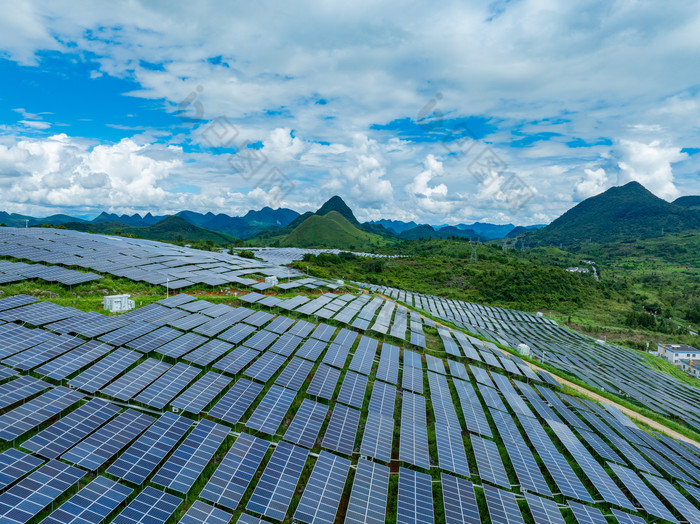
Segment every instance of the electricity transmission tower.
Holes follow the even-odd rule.
[[[478,256],[477,251],[478,241],[474,242],[475,241],[470,241],[471,249],[471,254],[470,261],[473,262],[478,262]]]

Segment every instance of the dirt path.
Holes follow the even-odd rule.
[[[700,443],[664,425],[641,414],[617,403],[592,391],[560,377],[549,372],[529,362],[523,361],[533,369],[548,372],[556,380],[560,383],[568,386],[596,401],[617,407],[622,412],[629,417],[644,423],[656,430],[661,432],[677,440],[693,444],[700,448]],[[386,296],[382,294],[376,293],[384,299],[396,302],[393,298]],[[436,325],[440,325],[448,329],[453,330],[438,321],[435,321]],[[510,355],[510,353],[502,349],[500,350],[505,354]],[[419,313],[421,317],[425,317],[423,314]]]
[[[674,430],[633,410],[619,404],[590,390],[576,384],[551,373],[548,373],[558,382],[574,389],[592,399],[596,401],[617,407],[621,411],[630,418],[640,421],[661,432],[678,440],[693,444],[700,447],[700,443]],[[533,369],[549,372],[529,362],[525,362]],[[510,354],[506,351],[502,350],[506,354]]]

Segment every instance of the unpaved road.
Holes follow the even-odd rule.
[[[631,418],[642,422],[656,430],[665,434],[675,439],[692,444],[700,448],[700,443],[668,427],[637,412],[621,405],[592,391],[553,374],[529,362],[524,361],[533,369],[548,372],[556,380],[560,383],[568,386],[577,391],[598,402],[608,404],[616,407],[626,415]],[[375,293],[385,299],[396,302],[393,298],[377,293]],[[438,321],[434,321],[437,325],[441,325],[446,328],[452,330],[449,326],[446,326]],[[506,350],[500,349],[504,354],[511,355]],[[426,317],[421,312],[421,317]]]

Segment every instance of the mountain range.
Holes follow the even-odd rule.
[[[700,196],[681,197],[673,202],[668,202],[654,195],[638,182],[630,182],[622,186],[613,187],[598,195],[588,198],[569,210],[542,229],[523,233],[523,241],[530,245],[551,245],[574,246],[589,242],[604,243],[649,238],[700,229]]]
[[[241,216],[183,211],[173,215],[155,216],[151,214],[117,215],[104,212],[91,221],[60,214],[42,218],[0,212],[0,224],[16,227],[32,226],[45,224],[98,233],[122,234],[158,240],[185,241],[209,240],[216,244],[226,244],[242,239],[261,245],[368,250],[401,241],[434,238],[462,238],[484,242],[504,238],[519,238],[528,246],[549,245],[574,246],[589,242],[604,243],[640,238],[647,238],[693,230],[700,230],[700,196],[684,196],[671,203],[658,198],[636,181],[614,188],[579,203],[548,225],[516,226],[512,224],[499,225],[479,222],[468,224],[434,226],[394,220],[382,220],[360,223],[341,197],[333,196],[315,212],[300,213],[287,208],[252,210]]]

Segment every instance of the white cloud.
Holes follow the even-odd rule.
[[[656,140],[647,143],[623,139],[619,141],[618,153],[619,157],[618,165],[620,169],[619,183],[623,184],[632,181],[637,181],[658,196],[671,201],[681,195],[674,183],[674,176],[671,164],[685,160],[688,156],[677,147],[663,145],[660,141]]]
[[[584,168],[585,176],[579,180],[574,189],[574,197],[576,201],[581,201],[603,192],[609,187],[608,180],[605,170],[601,168],[595,169]]]
[[[443,164],[431,154],[426,157],[424,164],[424,170],[414,177],[413,181],[405,187],[406,191],[414,204],[421,210],[429,213],[438,214],[448,214],[454,206],[453,202],[447,200],[448,194],[448,189],[446,185],[442,183],[434,186],[430,186],[430,182],[433,178],[438,177],[443,174]]]
[[[206,119],[228,116],[239,131],[238,140],[261,141],[268,160],[296,185],[284,202],[298,210],[311,209],[336,192],[348,200],[360,217],[384,217],[434,221],[465,221],[488,217],[522,223],[556,217],[580,199],[605,189],[620,169],[620,182],[637,179],[662,197],[698,191],[700,159],[680,154],[680,147],[698,147],[696,73],[693,67],[700,44],[700,6],[597,0],[585,4],[531,0],[504,2],[495,17],[491,3],[447,2],[437,11],[430,3],[407,9],[401,2],[324,5],[308,0],[291,7],[271,6],[260,17],[260,5],[205,2],[172,4],[134,1],[123,7],[100,1],[84,4],[57,0],[53,2],[17,2],[4,4],[0,28],[0,54],[24,64],[39,65],[38,52],[49,50],[70,53],[70,61],[94,56],[100,70],[80,73],[94,79],[108,75],[136,82],[132,96],[159,101],[171,112],[200,84],[199,100]],[[15,128],[0,127],[0,201],[17,205],[75,205],[139,209],[143,206],[224,210],[230,213],[270,202],[269,191],[234,174],[224,158],[208,151],[199,126],[175,137],[135,119],[133,127],[106,121],[121,130],[145,131],[113,145],[96,136],[83,139],[59,135],[46,139],[51,125],[41,115],[19,108]],[[448,117],[487,115],[500,127],[487,141],[508,159],[508,173],[484,188],[465,173],[469,159],[446,158],[439,142],[415,143],[372,126],[414,117],[439,91],[443,96],[437,109]],[[537,198],[513,215],[501,186],[515,172],[537,191]],[[561,134],[520,149],[509,148],[509,142],[543,130]],[[191,143],[203,145],[204,152],[186,154],[176,146]],[[201,188],[197,195],[180,189],[184,183]],[[33,112],[52,108],[48,99],[44,108],[20,103]],[[584,145],[573,149],[567,142],[579,139]],[[658,144],[641,135],[654,132]],[[605,138],[624,137],[610,146]]]

